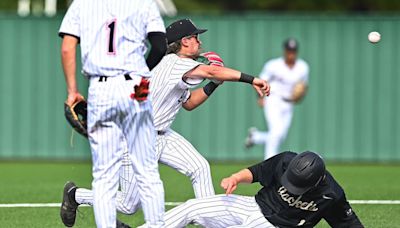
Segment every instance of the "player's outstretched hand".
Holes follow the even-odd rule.
[[[85,100],[83,96],[78,92],[74,92],[76,93],[69,93],[66,101],[65,102],[68,106],[72,106],[74,104],[79,102],[80,101]]]
[[[260,97],[269,96],[270,90],[270,86],[268,82],[259,78],[254,78],[253,85],[254,89],[256,90]]]
[[[221,186],[225,191],[226,195],[231,194],[236,190],[238,182],[236,178],[231,176],[231,177],[224,178],[221,182]]]

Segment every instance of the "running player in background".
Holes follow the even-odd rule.
[[[88,78],[90,82],[88,96],[88,134],[92,153],[93,169],[93,206],[97,227],[116,227],[116,196],[119,185],[120,173],[123,153],[127,151],[127,158],[130,162],[137,186],[138,195],[144,212],[145,220],[150,227],[164,227],[164,190],[158,171],[158,165],[155,149],[155,134],[151,102],[139,91],[147,91],[148,85],[146,78],[151,76],[149,69],[155,66],[163,56],[166,49],[165,28],[156,5],[152,0],[106,0],[102,1],[94,0],[74,0],[64,18],[58,34],[63,37],[62,46],[62,62],[67,85],[68,97],[66,102],[69,106],[78,101],[84,97],[78,92],[76,80],[76,51],[79,41],[81,47],[82,71]],[[65,225],[72,226],[75,221],[77,204],[74,199],[77,188],[69,182],[65,187],[63,202],[61,208],[61,216]],[[147,62],[144,56],[146,51],[145,42],[147,37],[152,46]]]
[[[266,159],[277,154],[283,141],[286,137],[291,124],[293,113],[294,104],[298,103],[305,96],[307,89],[309,69],[308,64],[297,56],[299,46],[297,40],[290,38],[283,43],[284,51],[284,57],[273,59],[267,62],[264,66],[259,78],[269,81],[271,88],[271,95],[267,98],[259,98],[258,101],[259,106],[264,108],[265,119],[268,125],[268,132],[259,131],[254,127],[250,128],[245,143],[246,148],[250,148],[256,144],[265,144],[264,158]]]
[[[226,195],[217,195],[200,199],[193,199],[168,211],[165,215],[165,225],[169,228],[182,228],[189,224],[196,224],[206,228],[276,228],[280,227],[284,228],[295,227],[311,228],[315,226],[323,219],[333,228],[363,228],[362,224],[348,202],[342,188],[325,168],[325,163],[319,155],[313,152],[305,152],[298,154],[291,152],[284,152],[269,159],[233,174],[221,181],[221,187],[226,191]],[[256,195],[251,197],[232,194],[240,183],[256,183],[257,181],[262,187]]]

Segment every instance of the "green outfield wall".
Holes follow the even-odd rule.
[[[281,55],[281,42],[289,36],[298,38],[300,44],[300,54],[310,65],[310,87],[306,99],[296,107],[292,127],[282,150],[314,150],[331,160],[356,161],[400,161],[400,104],[400,77],[400,15],[349,16],[345,15],[294,15],[265,13],[218,16],[195,16],[191,17],[198,26],[210,29],[201,37],[205,50],[217,51],[223,58],[227,66],[257,75],[266,60]],[[75,133],[71,143],[71,130],[63,115],[63,102],[66,98],[65,85],[61,68],[59,53],[60,41],[56,34],[62,18],[21,18],[3,14],[0,18],[0,94],[0,159],[90,159],[90,151],[87,141]],[[263,151],[261,145],[247,152],[242,145],[250,125],[266,129],[262,111],[256,104],[256,97],[250,86],[237,83],[225,83],[203,106],[192,112],[181,111],[172,128],[181,133],[207,158],[221,160],[262,159]],[[382,41],[375,46],[367,41],[367,33],[375,30],[382,34]],[[86,94],[87,82],[80,76],[80,89]],[[168,24],[173,19],[165,19]]]

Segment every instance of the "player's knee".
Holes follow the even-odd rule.
[[[139,204],[124,204],[122,202],[118,208],[118,211],[126,215],[132,215],[136,213],[139,208]]]
[[[207,176],[211,173],[210,168],[210,166],[207,160],[203,158],[196,163],[196,165],[192,171],[192,176],[193,178],[197,178],[201,176]]]
[[[184,203],[186,208],[187,208],[188,211],[195,210],[196,210],[196,206],[198,206],[199,202],[198,203],[198,199],[190,199],[188,200]]]

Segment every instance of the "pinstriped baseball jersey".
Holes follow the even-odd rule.
[[[59,32],[60,36],[66,35],[71,35],[76,37],[80,40],[83,74],[92,75],[116,76],[129,73],[146,77],[150,77],[150,73],[145,60],[144,55],[147,49],[144,42],[149,32],[165,32],[165,27],[156,4],[151,0],[74,0],[63,20]]]
[[[170,127],[183,103],[185,103],[190,96],[189,88],[197,86],[203,80],[194,80],[189,83],[183,80],[184,74],[201,64],[200,63],[188,58],[181,58],[174,54],[169,54],[163,58],[159,64],[152,70],[153,76],[151,79],[150,88],[153,97],[157,97],[153,101],[155,129],[159,131],[166,130]]]

